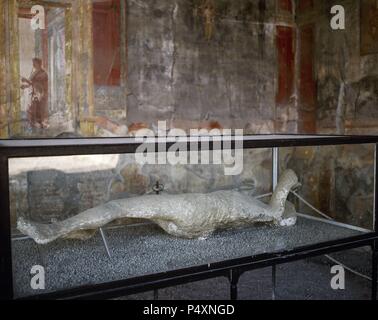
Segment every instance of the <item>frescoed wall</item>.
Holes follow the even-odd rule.
[[[246,134],[275,133],[377,134],[378,130],[378,60],[374,0],[342,0],[338,1],[314,0],[103,0],[48,1],[10,0],[0,2],[0,104],[0,134],[1,138],[124,136],[133,135],[140,128],[156,129],[157,121],[166,119],[168,128],[241,128]],[[332,215],[343,212],[345,220],[369,227],[373,182],[370,178],[372,170],[373,148],[364,146],[359,149],[337,148],[284,150],[282,162],[302,173],[303,193],[316,206]],[[47,74],[47,120],[33,126],[28,112],[32,103],[31,87],[20,89],[34,72],[33,58],[41,59],[41,69]],[[30,7],[41,3],[46,9],[46,29],[32,32],[28,26]],[[345,6],[346,30],[332,30],[330,26],[330,8],[336,4]],[[256,176],[256,184],[262,183],[263,178]]]

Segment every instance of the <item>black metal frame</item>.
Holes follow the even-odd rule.
[[[372,299],[376,300],[377,296],[378,264],[378,163],[377,159],[378,141],[378,136],[357,136],[283,135],[242,136],[244,149],[290,147],[374,144],[376,149],[375,164],[374,231],[362,235],[300,247],[290,250],[240,258],[201,266],[191,266],[185,269],[175,270],[168,272],[77,288],[29,297],[26,299],[87,299],[110,298],[158,289],[191,282],[223,276],[229,278],[231,299],[237,299],[237,285],[240,277],[244,272],[269,266],[275,266],[280,264],[350,249],[368,246],[372,247]],[[19,140],[0,140],[0,299],[13,299],[13,285],[10,210],[9,203],[9,173],[8,162],[9,158],[29,157],[62,156],[98,154],[114,154],[135,153],[142,142],[132,138],[90,138],[88,139],[41,139]],[[193,143],[198,144],[198,151],[202,148],[216,149],[220,146],[209,138],[209,146],[204,146],[199,143],[187,140],[180,142],[189,145]],[[176,142],[171,140],[167,143],[160,142],[151,142],[156,148],[163,143],[167,149]],[[231,147],[235,148],[235,143],[231,143]]]

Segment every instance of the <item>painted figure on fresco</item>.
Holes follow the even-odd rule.
[[[38,58],[35,58],[32,60],[33,64],[33,70],[29,79],[24,77],[20,80],[24,83],[21,87],[22,90],[29,88],[31,89],[30,97],[30,101],[27,113],[28,113],[28,119],[31,126],[37,128],[48,128],[48,75],[42,66],[42,60]]]
[[[202,8],[202,13],[204,21],[205,27],[205,36],[207,40],[211,40],[212,36],[213,36],[215,19],[215,7],[213,1],[207,0],[204,4]]]

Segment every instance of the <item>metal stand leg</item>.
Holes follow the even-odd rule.
[[[279,176],[279,148],[273,148],[272,151],[272,191],[273,193],[276,187],[277,187]],[[272,265],[272,300],[276,300],[276,265]]]
[[[232,269],[231,271],[230,269],[229,281],[230,279],[230,299],[234,301],[238,299],[238,284],[240,276],[239,272],[236,270]]]
[[[273,265],[272,268],[272,300],[276,300],[276,265]]]
[[[230,298],[232,301],[236,301],[238,298],[238,292],[237,283],[231,283],[230,288]]]
[[[279,176],[279,148],[273,148],[272,151],[272,191],[273,193],[276,187],[277,187]],[[276,300],[276,265],[272,265],[272,300]]]
[[[378,249],[377,244],[375,244],[372,249],[372,300],[375,301],[377,300],[377,291],[378,271]]]
[[[275,189],[278,183],[279,175],[279,148],[273,148],[272,151],[272,191],[274,192]]]
[[[159,292],[156,288],[156,290],[154,290],[154,300],[159,300]]]
[[[375,145],[374,162],[374,216],[374,231],[378,233],[378,144]],[[378,268],[378,242],[377,240],[373,242],[372,251],[372,300],[377,301],[377,288],[378,274],[377,276]]]
[[[108,256],[110,260],[111,258],[111,256],[107,242],[104,232],[102,228],[98,229],[100,230],[100,232],[102,239],[104,245]]]

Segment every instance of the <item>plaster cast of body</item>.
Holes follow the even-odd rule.
[[[205,238],[211,235],[215,230],[244,226],[258,222],[272,222],[282,226],[288,226],[296,224],[296,214],[294,206],[286,200],[291,189],[298,184],[298,178],[292,170],[287,170],[282,175],[269,204],[265,203],[237,191],[219,191],[206,194],[154,195],[149,195],[112,201],[94,208],[85,211],[64,221],[47,224],[35,223],[19,217],[17,226],[20,231],[34,239],[38,244],[46,244],[59,238],[84,238],[85,232],[89,230],[95,230],[113,221],[128,218],[144,219],[154,222],[169,234],[179,237],[188,238]]]

